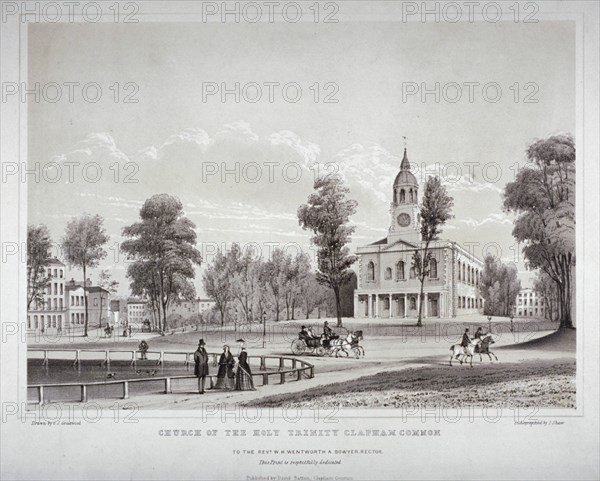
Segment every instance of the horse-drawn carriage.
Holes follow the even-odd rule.
[[[341,351],[348,357],[351,351],[357,359],[361,356],[365,355],[364,348],[358,343],[363,339],[363,335],[362,331],[356,331],[352,332],[343,327],[340,327],[341,335],[334,335],[328,338],[323,334],[318,337],[306,337],[301,331],[298,336],[291,344],[291,350],[294,355],[313,354],[320,356],[333,356],[337,357]]]

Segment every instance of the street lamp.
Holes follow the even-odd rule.
[[[266,311],[263,311],[262,315],[263,327],[263,338],[262,347],[264,350],[265,346],[266,330]]]

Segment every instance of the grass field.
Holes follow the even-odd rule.
[[[575,408],[575,361],[570,359],[546,360],[535,359],[518,363],[490,364],[480,365],[475,369],[464,367],[451,368],[443,366],[413,368],[400,371],[383,372],[372,376],[361,377],[350,383],[337,383],[319,387],[288,395],[271,396],[248,403],[253,406],[276,407],[369,408],[396,408],[422,406],[435,407],[462,407],[467,406],[506,407],[546,407]]]

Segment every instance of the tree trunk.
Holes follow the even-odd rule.
[[[103,299],[102,292],[100,292],[100,306],[99,323],[99,328],[101,328],[102,315]]]
[[[85,313],[84,328],[84,332],[83,337],[87,337],[88,335],[88,309],[87,288],[87,284],[86,279],[87,281],[86,272],[86,266],[87,265],[83,264],[83,279],[84,299]]]
[[[335,297],[336,310],[337,320],[337,327],[341,327],[342,326],[341,307],[341,303],[339,286],[333,288]]]
[[[419,305],[418,314],[417,326],[420,327],[422,326],[422,309],[424,298],[423,294],[424,292],[424,282],[425,278],[423,275],[420,279],[421,283],[420,288]]]

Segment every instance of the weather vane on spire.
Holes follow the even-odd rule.
[[[404,147],[406,150],[407,146],[407,137],[405,136],[401,137],[404,139]]]

